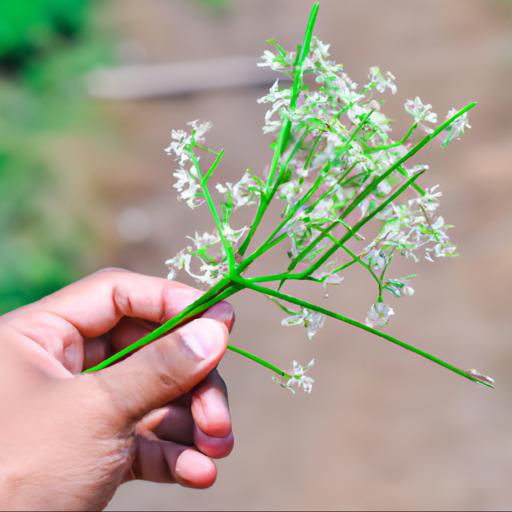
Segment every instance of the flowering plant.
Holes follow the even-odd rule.
[[[450,227],[437,212],[441,192],[438,185],[424,189],[417,183],[429,167],[425,165],[408,166],[408,161],[430,142],[440,140],[443,147],[461,136],[470,127],[467,114],[476,104],[472,103],[459,110],[452,109],[440,124],[431,106],[416,98],[405,102],[405,111],[412,119],[412,126],[400,140],[391,138],[391,121],[382,111],[382,92],[398,93],[394,75],[374,67],[370,68],[367,83],[359,87],[329,55],[329,46],[312,35],[318,7],[314,4],[302,43],[296,51],[287,51],[274,40],[269,40],[274,49],[265,51],[259,66],[266,66],[285,75],[285,86],[277,80],[259,103],[269,105],[262,132],[274,135],[272,162],[263,177],[248,169],[237,183],[217,183],[215,189],[221,199],[219,208],[214,201],[211,183],[224,153],[205,146],[204,139],[211,123],[190,122],[188,131],[173,130],[167,153],[175,157],[179,167],[174,173],[176,191],[191,209],[207,204],[216,223],[213,233],[194,233],[188,246],[168,261],[170,280],[182,270],[209,289],[189,307],[145,337],[89,371],[97,370],[155,339],[241,290],[248,289],[266,295],[286,314],[281,324],[288,326],[302,325],[311,340],[328,317],[353,325],[432,361],[470,380],[492,388],[493,380],[474,370],[463,370],[378,329],[386,325],[395,311],[384,301],[386,294],[401,298],[415,294],[410,282],[414,275],[392,278],[390,271],[393,260],[400,256],[416,261],[456,256],[457,252],[448,235]],[[362,266],[376,284],[377,294],[364,323],[284,292],[283,287],[292,280],[313,282],[325,288],[341,284],[344,272],[353,266]],[[306,374],[315,361],[303,366],[294,361],[291,370],[287,372],[243,349],[230,345],[229,349],[265,366],[277,374],[281,385],[293,391],[298,388],[310,393],[314,379]],[[251,265],[262,256],[285,244],[290,262],[287,269],[265,275],[250,275]],[[280,221],[259,245],[253,248],[254,238],[271,203],[280,205]],[[236,225],[237,209],[253,206],[256,211],[250,227]],[[377,234],[371,241],[367,239],[368,223]]]

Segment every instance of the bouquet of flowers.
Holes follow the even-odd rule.
[[[371,66],[366,84],[358,85],[344,72],[344,67],[330,59],[329,47],[312,34],[319,6],[314,4],[302,43],[294,51],[287,51],[273,39],[268,41],[274,49],[265,51],[259,66],[267,66],[283,75],[258,102],[268,105],[262,132],[273,135],[273,159],[262,176],[248,169],[236,183],[218,182],[216,177],[224,152],[207,146],[203,140],[212,124],[192,120],[187,130],[173,130],[167,151],[177,162],[175,189],[190,208],[208,207],[216,227],[212,232],[196,233],[189,238],[190,244],[167,262],[170,280],[181,270],[208,289],[197,301],[148,335],[89,371],[96,371],[175,328],[219,302],[242,290],[250,290],[267,296],[284,314],[282,326],[304,326],[310,341],[329,317],[350,324],[434,362],[468,379],[492,388],[494,380],[474,370],[464,370],[446,362],[381,330],[395,313],[387,298],[413,296],[412,275],[394,277],[391,272],[393,261],[400,257],[418,261],[457,256],[457,251],[449,236],[450,225],[437,212],[442,194],[438,185],[426,187],[419,184],[428,169],[428,165],[410,165],[409,160],[428,144],[440,142],[443,147],[460,138],[470,126],[467,115],[476,103],[449,111],[443,121],[418,97],[405,101],[404,108],[412,123],[407,133],[398,139],[392,137],[392,122],[383,111],[383,93],[397,94],[394,74]],[[342,284],[345,272],[356,266],[362,267],[376,286],[376,295],[363,322],[285,292],[288,281],[308,281],[325,288]],[[307,373],[315,361],[302,365],[294,361],[290,370],[286,371],[245,350],[230,344],[229,349],[273,371],[282,387],[311,392],[313,380]],[[288,267],[255,276],[251,271],[253,263],[264,255],[283,248],[289,259]],[[256,210],[250,226],[237,225],[238,210],[249,206]],[[280,219],[277,225],[266,226],[264,220],[271,205],[279,207]],[[264,231],[263,241],[255,244],[255,233]]]

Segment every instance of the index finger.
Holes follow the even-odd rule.
[[[21,316],[25,319],[27,314],[42,313],[59,317],[75,328],[83,337],[97,337],[109,331],[125,316],[138,318],[157,323],[162,323],[179,313],[202,295],[201,291],[181,283],[161,278],[143,275],[119,269],[109,269],[97,272],[58,291],[34,303],[7,314],[5,318],[9,321],[15,320]]]
[[[130,317],[144,320],[154,324],[160,324],[177,315],[201,296],[203,292],[184,284],[166,279],[139,274],[120,269],[107,269],[93,274],[62,289],[30,305],[20,308],[0,317],[0,321],[5,322],[23,335],[42,347],[59,361],[72,373],[80,372],[83,368],[84,357],[88,364],[95,359],[90,357],[87,348],[105,348],[108,344],[100,337],[119,324],[122,317]],[[215,317],[230,329],[234,319],[231,308],[231,314],[226,313],[227,303],[218,303],[217,312],[223,315]],[[109,350],[96,350],[96,354],[106,354]],[[84,338],[92,342],[84,344]]]

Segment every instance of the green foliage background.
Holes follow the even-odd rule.
[[[63,191],[59,189],[59,181],[52,169],[52,162],[45,148],[49,139],[78,130],[90,130],[94,124],[99,122],[85,94],[83,76],[85,71],[108,59],[108,45],[93,29],[90,20],[97,4],[88,0],[39,0],[35,1],[1,0],[0,5],[0,270],[0,313],[37,299],[63,286],[80,274],[84,266],[86,244],[90,235],[84,222],[70,216],[59,204]]]

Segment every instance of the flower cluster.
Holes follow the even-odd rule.
[[[288,315],[281,321],[284,326],[303,326],[310,341],[324,324],[326,314],[346,322],[347,318],[280,291],[289,280],[311,281],[326,287],[340,284],[351,266],[361,266],[376,285],[376,298],[371,301],[365,324],[353,320],[349,322],[391,341],[392,337],[375,330],[386,325],[395,310],[384,302],[383,292],[389,292],[389,299],[414,295],[409,281],[415,276],[389,277],[393,259],[401,256],[417,262],[422,256],[429,261],[458,254],[447,233],[451,227],[438,212],[441,193],[438,185],[423,189],[416,181],[429,167],[423,164],[409,165],[409,160],[424,146],[436,138],[444,146],[462,135],[470,127],[466,113],[474,104],[459,111],[452,109],[438,127],[438,115],[418,97],[404,101],[404,112],[413,119],[410,129],[401,137],[392,137],[392,121],[383,111],[383,93],[398,94],[395,75],[376,66],[370,67],[366,83],[358,84],[331,58],[328,45],[311,35],[312,27],[310,23],[303,44],[297,51],[287,51],[272,39],[273,50],[265,50],[260,65],[283,74],[257,102],[267,107],[264,117],[263,133],[275,136],[272,164],[259,174],[247,169],[238,182],[217,182],[214,187],[208,187],[224,153],[202,145],[211,123],[191,122],[189,131],[173,130],[167,152],[175,157],[179,167],[174,172],[177,194],[192,208],[207,204],[215,220],[216,231],[190,236],[191,244],[167,261],[172,280],[178,271],[185,271],[198,283],[210,286],[220,296],[246,287],[266,294]],[[251,276],[251,264],[262,255],[284,244],[289,261],[286,271],[277,269],[267,276]],[[265,213],[270,208],[278,208],[279,223],[259,246],[252,248],[253,237]],[[304,367],[294,361],[291,376],[280,382],[289,389],[300,388],[310,392],[313,380],[305,375],[312,363]],[[253,222],[249,226],[238,225],[238,209],[252,206],[256,210]],[[282,305],[283,300],[295,304],[300,309],[292,310]],[[260,286],[272,282],[280,283],[277,289]],[[216,205],[212,193],[220,198],[220,209]]]

